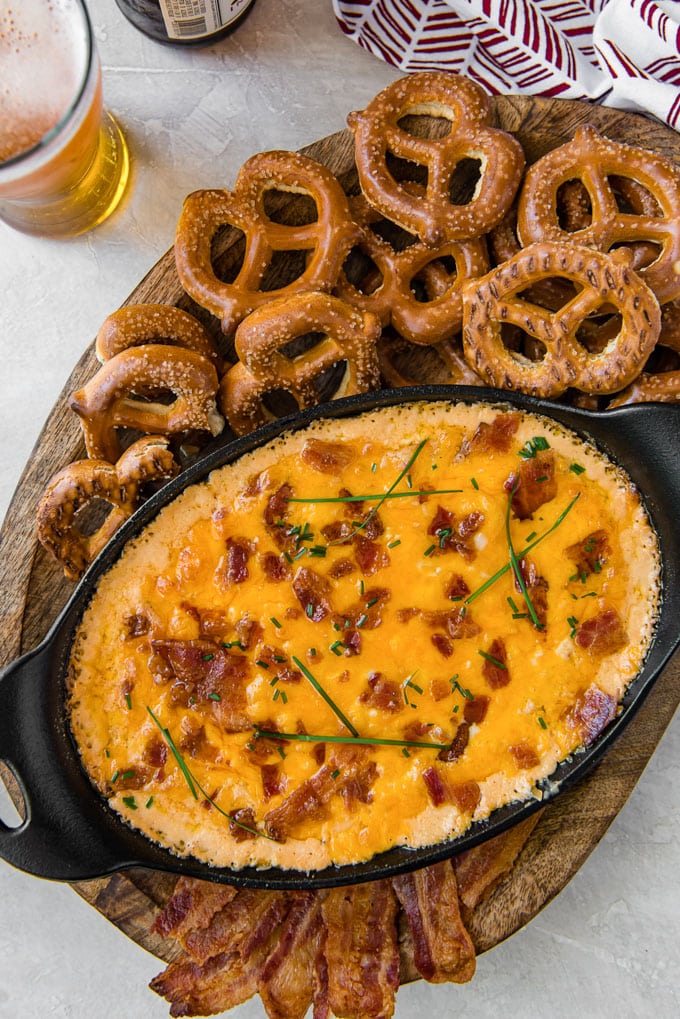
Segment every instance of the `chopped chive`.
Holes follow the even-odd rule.
[[[406,482],[407,486],[408,489],[412,489],[412,477],[409,473],[406,478]]]
[[[547,724],[542,716],[538,716],[538,722],[542,729],[546,730],[547,728]]]
[[[512,619],[531,619],[529,613],[525,612],[517,612],[512,614]]]
[[[579,475],[585,472],[585,468],[581,465],[577,463],[571,463],[569,469],[569,470],[578,475]]]
[[[269,669],[270,667],[270,663],[260,659],[259,659],[254,663],[259,667],[260,667],[264,669]]]
[[[538,532],[534,531],[528,535],[526,539],[528,541],[532,541],[536,536],[537,538],[537,533]]]
[[[282,628],[282,624],[281,623],[278,619],[274,617],[270,617],[270,620],[274,626],[278,629]]]
[[[292,660],[295,664],[302,672],[315,689],[326,702],[331,709],[346,728],[351,732],[354,737],[358,737],[358,732],[328,694],[301,660],[293,656]]]
[[[475,490],[479,490],[479,485],[476,479],[477,478],[471,477],[470,482],[472,486]]]
[[[362,613],[357,620],[355,625],[358,630],[365,624],[369,617],[364,613]]]
[[[280,694],[280,690],[278,688],[274,691],[273,700],[274,701],[278,700]]]
[[[147,809],[151,807],[153,803],[154,799],[153,795],[149,797],[149,798],[146,802],[145,806]]]
[[[526,584],[515,553],[511,536],[510,525],[510,516],[512,501],[514,496],[519,482],[519,478],[517,478],[508,496],[505,519],[506,538],[512,571],[526,603],[533,625],[538,629],[543,629],[542,625],[539,620],[527,589]]]
[[[440,528],[437,532],[439,539],[439,546],[441,550],[445,547],[446,539],[450,536],[452,532],[451,528]]]
[[[270,684],[269,685],[273,687],[277,685],[281,678],[277,675],[270,680]]]
[[[317,651],[315,647],[311,647],[308,652],[310,656],[311,657],[315,657],[317,653]]]
[[[365,592],[365,584],[363,579],[361,579],[359,585],[359,590],[361,595],[363,596]]]
[[[379,597],[375,597],[367,602],[366,604],[366,608],[369,609],[379,601]]]
[[[113,775],[111,779],[112,784],[115,784],[120,774],[118,770],[116,770]]]
[[[286,704],[287,702],[287,696],[286,692],[282,689],[281,688],[280,692],[283,703]]]
[[[283,759],[287,758],[284,750],[281,746],[277,746],[277,750],[281,758]]]
[[[293,557],[293,562],[296,561],[306,554],[307,554],[307,549],[306,547],[302,547],[296,553]]]
[[[347,737],[332,735],[326,735],[287,733],[262,729],[255,727],[255,733],[257,738],[271,738],[281,740],[309,742],[323,742],[362,745],[391,746],[435,750],[449,749],[450,744],[368,737]]]
[[[283,554],[287,561],[292,564],[293,562],[293,558],[288,551],[284,551],[284,553]]]
[[[337,779],[337,778],[340,774],[340,770],[336,768],[331,774],[331,778],[333,779]]]
[[[222,698],[219,694],[215,692],[211,692],[208,696],[211,700],[219,702]]]
[[[437,545],[433,544],[426,549],[424,553],[423,553],[425,557],[427,557],[431,556]]]
[[[343,653],[341,649],[345,647],[342,642],[343,641],[337,640],[332,644],[330,645],[329,650],[337,656],[341,656]]]
[[[134,796],[127,796],[122,798],[122,802],[130,808],[135,810],[138,809],[136,801]]]
[[[484,651],[478,648],[478,654],[486,660],[495,666],[503,670],[507,670],[507,665],[498,659]]]
[[[327,547],[322,545],[316,545],[309,548],[309,553],[311,557],[318,557],[322,558],[326,557],[327,553]]]
[[[387,547],[388,549],[392,549],[400,545],[401,543],[401,539],[394,539],[394,540],[389,543],[388,543]]]
[[[438,469],[438,465],[434,463],[431,466],[431,468],[433,471]]]
[[[459,704],[455,704],[453,708],[453,713],[458,713],[459,709]]]
[[[374,473],[377,471],[377,463],[373,463],[371,466],[371,472]]]
[[[410,755],[409,751],[407,747],[403,747],[402,749],[402,753],[406,758],[410,758]]]
[[[306,615],[310,618],[312,618],[314,614],[314,607],[312,603],[308,603],[306,609]]]
[[[511,596],[508,596],[507,599],[509,605],[513,613],[517,613],[520,611],[516,604]]]
[[[134,769],[130,769],[122,773],[121,778],[124,780],[128,780],[134,777],[136,773]]]
[[[108,748],[106,748],[104,752],[106,757],[109,758],[110,758],[110,752]]]
[[[131,698],[130,694],[126,694],[125,696],[125,700],[128,710],[131,710],[132,706],[131,702]]]
[[[209,661],[213,659],[214,655],[211,653],[206,653],[202,655],[202,659],[205,661]]]
[[[582,599],[592,597],[597,597],[597,593],[593,591],[584,594],[579,597]]]

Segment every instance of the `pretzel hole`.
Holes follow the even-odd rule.
[[[397,156],[389,150],[386,153],[385,160],[387,171],[397,183],[417,183],[426,189],[428,181],[428,171],[426,166]]]
[[[114,505],[103,498],[94,497],[78,509],[74,515],[73,526],[83,537],[91,537],[103,526]]]
[[[279,289],[293,283],[299,279],[306,269],[308,252],[304,250],[273,251],[268,267],[264,273],[259,287],[259,291],[270,291]]]
[[[416,137],[439,139],[446,137],[450,134],[453,128],[453,112],[439,104],[430,103],[408,108],[397,121],[397,126],[406,134]]]
[[[286,390],[280,389],[276,389],[268,392],[263,395],[261,401],[267,412],[276,418],[297,412],[300,408],[298,403],[294,396]]]
[[[622,326],[622,317],[619,313],[597,319],[589,319],[584,321],[575,334],[575,339],[590,353],[594,354],[601,353],[609,343],[617,338]]]
[[[650,190],[633,178],[624,177],[613,175],[607,178],[619,211],[625,214],[647,215],[654,217],[662,216],[662,211],[656,198]]]
[[[375,293],[381,286],[383,282],[383,276],[380,270],[372,258],[358,246],[350,251],[343,265],[343,270],[345,277],[349,284],[362,294],[367,295]]]
[[[396,252],[405,250],[418,241],[417,236],[409,232],[398,225],[386,219],[382,219],[370,225],[371,231],[378,237],[385,241]]]
[[[455,205],[465,205],[470,203],[475,196],[482,174],[482,161],[478,158],[465,157],[457,163],[449,179],[449,201]]]
[[[318,210],[316,202],[311,195],[301,192],[296,192],[293,199],[289,191],[273,188],[263,191],[263,207],[265,215],[272,223],[283,225],[311,225],[318,222]]]
[[[292,360],[314,349],[320,342],[326,338],[326,333],[315,331],[299,335],[293,338],[279,348],[279,352],[288,358]]]
[[[580,179],[576,178],[565,182],[558,187],[556,199],[556,208],[559,227],[566,232],[577,232],[588,228],[592,223],[592,201],[587,188]]]
[[[632,268],[636,270],[649,267],[661,256],[663,250],[661,245],[651,241],[641,241],[628,243],[624,242],[617,244],[611,246],[610,253],[614,251],[618,248],[628,248],[632,253]]]
[[[506,349],[520,362],[532,362],[537,363],[543,360],[547,352],[545,344],[529,333],[514,324],[502,323],[500,331],[501,340]]]
[[[231,283],[236,279],[243,265],[246,246],[246,237],[243,231],[237,228],[229,226],[225,226],[218,229],[211,239],[211,264],[216,277],[222,282]]]
[[[326,402],[336,397],[344,395],[344,389],[349,370],[349,365],[346,359],[340,359],[319,373],[313,380],[313,385],[317,394],[318,402]]]

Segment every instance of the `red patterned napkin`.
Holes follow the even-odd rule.
[[[676,0],[332,0],[341,29],[365,49],[406,72],[439,69],[455,71],[475,79],[493,93],[510,92],[596,101],[613,107],[650,113],[680,131],[680,2]]]

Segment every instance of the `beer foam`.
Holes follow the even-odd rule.
[[[75,0],[0,0],[0,162],[32,147],[61,120],[76,99],[87,71],[88,41],[84,14]]]

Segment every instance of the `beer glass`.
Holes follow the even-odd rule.
[[[46,236],[72,236],[90,229],[107,219],[121,200],[129,177],[129,157],[126,141],[116,121],[102,106],[101,70],[90,21],[83,0],[0,0],[0,219],[22,232]]]

